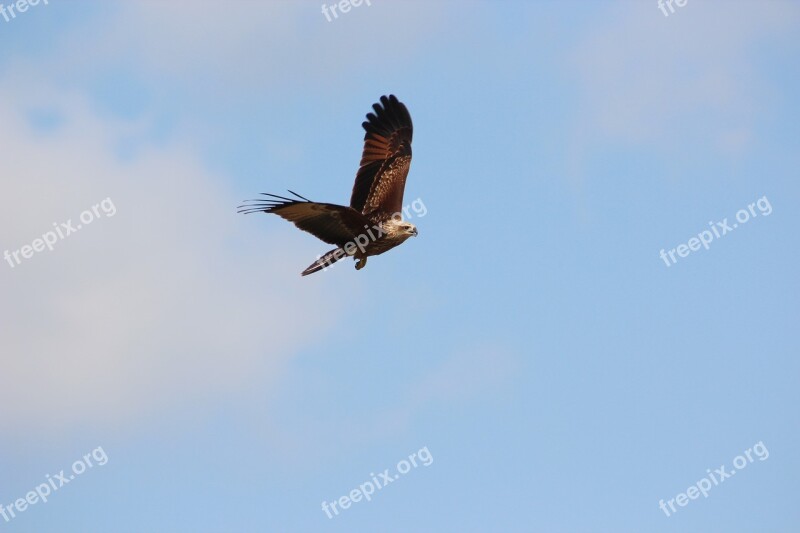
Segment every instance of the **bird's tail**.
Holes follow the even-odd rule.
[[[332,265],[339,260],[347,256],[341,248],[337,248],[328,252],[319,258],[307,268],[303,271],[301,275],[304,276],[320,271]]]

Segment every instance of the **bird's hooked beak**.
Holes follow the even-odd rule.
[[[412,235],[416,237],[417,235],[418,237],[418,231],[416,227],[415,227],[412,232]]]

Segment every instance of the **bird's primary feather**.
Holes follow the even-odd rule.
[[[327,243],[342,246],[363,232],[365,227],[369,227],[371,221],[352,208],[333,204],[313,202],[308,200],[294,200],[266,193],[261,193],[269,198],[251,200],[248,204],[240,206],[239,213],[263,212],[276,214],[293,223],[300,229],[309,233]]]
[[[350,204],[352,208],[365,214],[372,213],[386,217],[398,212],[402,209],[403,194],[412,156],[411,145],[413,134],[413,127],[410,115],[406,107],[393,95],[381,97],[380,104],[373,104],[374,113],[367,114],[367,120],[362,125],[365,131],[363,152],[353,189]]]

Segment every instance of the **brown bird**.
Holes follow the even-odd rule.
[[[393,95],[380,97],[380,102],[373,105],[374,113],[369,113],[362,125],[365,131],[363,153],[353,188],[349,207],[334,204],[313,202],[290,190],[297,200],[267,193],[260,193],[268,198],[249,200],[238,211],[246,214],[257,212],[273,213],[293,223],[299,228],[336,247],[323,255],[302,272],[303,276],[319,271],[348,256],[353,257],[358,271],[366,265],[367,257],[381,254],[401,244],[410,237],[418,234],[416,227],[402,219],[402,206],[405,184],[412,156],[411,146],[413,130],[411,118],[407,108]]]

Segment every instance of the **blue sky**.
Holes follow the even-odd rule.
[[[7,522],[0,516],[0,531],[210,531],[681,531],[797,531],[800,469],[798,418],[798,220],[800,8],[788,1],[689,2],[665,17],[655,2],[428,2],[373,0],[327,22],[319,2],[72,2],[52,0],[0,23],[0,143],[4,169],[0,199],[0,252],[14,252],[107,199],[90,223],[16,265],[1,263],[0,503],[6,507],[99,447],[108,458]],[[276,217],[236,215],[236,205],[260,192],[296,191],[314,200],[346,204],[360,155],[363,117],[382,94],[397,94],[414,118],[414,158],[404,201],[422,200],[427,212],[414,220],[420,235],[356,271],[350,261],[308,278],[298,274],[328,247]],[[432,458],[330,519],[322,508],[422,449]],[[758,444],[766,451],[722,483],[668,515],[658,507],[683,492]],[[667,267],[658,252],[675,248],[760,200],[746,222]]]

